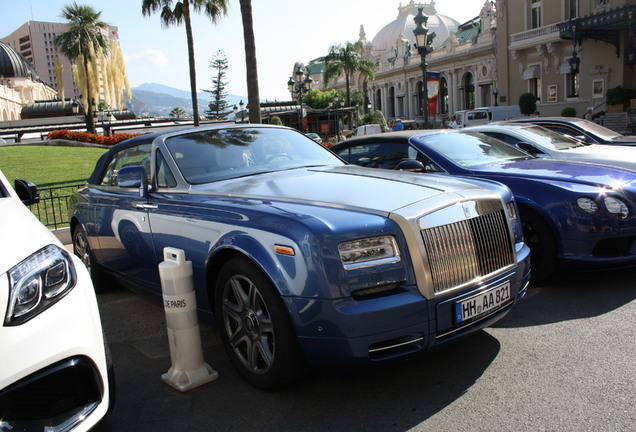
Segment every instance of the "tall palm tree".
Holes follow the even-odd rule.
[[[256,54],[256,48],[253,27],[251,0],[240,0],[240,4],[243,24],[246,67],[248,97],[249,119],[250,123],[261,123],[260,110],[260,103]]]
[[[375,62],[365,56],[365,48],[363,42],[359,41],[357,42],[348,42],[344,45],[338,44],[330,47],[328,55],[325,58],[325,64],[323,72],[323,81],[326,87],[330,80],[343,73],[345,77],[346,95],[346,105],[351,107],[350,84],[351,79],[356,72],[361,72],[367,79],[373,79],[376,68]]]
[[[191,9],[197,12],[203,11],[211,20],[215,24],[218,20],[219,16],[227,14],[227,0],[184,0],[180,1],[166,0],[142,0],[142,14],[148,16],[160,10],[160,15],[163,26],[168,27],[172,25],[179,25],[185,23],[188,51],[191,94],[194,120],[194,125],[199,126],[199,112],[198,108],[194,46],[191,21]]]
[[[84,71],[87,78],[82,90],[86,96],[87,104],[85,116],[87,131],[95,134],[95,127],[93,115],[93,96],[89,69],[94,57],[99,51],[108,52],[110,47],[110,40],[108,34],[108,24],[100,20],[101,13],[90,6],[74,4],[64,6],[61,17],[67,20],[68,30],[56,36],[53,41],[58,50],[72,61],[82,58]]]

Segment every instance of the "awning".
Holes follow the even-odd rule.
[[[567,59],[566,59],[560,64],[559,69],[559,73],[562,74],[567,74],[571,73],[571,66],[569,62],[570,57]]]
[[[535,79],[540,78],[540,65],[532,65],[525,69],[523,73],[523,79],[526,80]]]

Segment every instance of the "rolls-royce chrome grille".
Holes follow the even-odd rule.
[[[515,255],[513,243],[504,210],[498,205],[499,210],[443,225],[438,225],[421,229],[422,235],[431,272],[434,293],[439,293],[466,283],[482,276],[490,274],[515,263]]]

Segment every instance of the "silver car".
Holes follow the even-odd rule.
[[[595,163],[619,167],[636,171],[636,147],[622,146],[611,146],[599,144],[586,144],[578,140],[546,128],[534,124],[504,123],[494,123],[461,129],[464,131],[474,131],[483,133],[517,147],[535,156],[539,157],[573,161]]]

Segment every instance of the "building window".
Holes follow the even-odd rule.
[[[440,78],[439,103],[440,114],[447,114],[449,109],[448,85],[448,84],[445,77]]]
[[[538,28],[542,26],[542,21],[541,17],[542,13],[542,0],[531,0],[531,28]]]
[[[541,101],[541,79],[539,78],[535,78],[528,80],[529,87],[528,91],[534,95],[538,99],[536,100]]]
[[[473,76],[470,72],[465,76],[464,83],[464,109],[471,109],[475,108],[475,89]]]
[[[567,98],[575,98],[579,97],[579,73],[569,73],[566,75],[567,89],[567,93],[568,91]]]
[[[579,16],[579,0],[567,0],[568,6],[568,10],[567,19],[571,19],[575,18]]]

